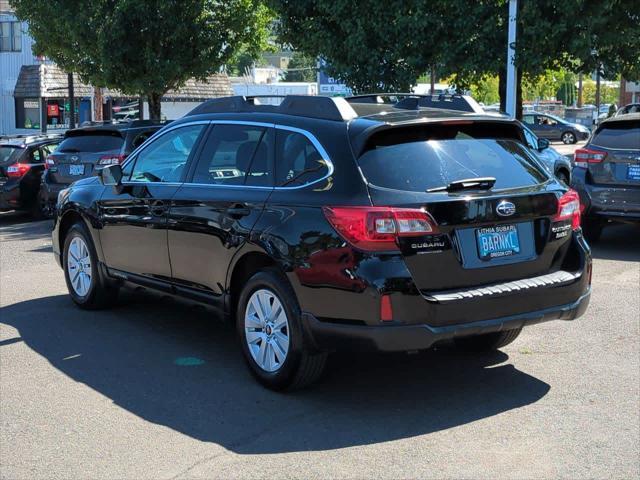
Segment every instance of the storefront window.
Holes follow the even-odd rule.
[[[40,129],[40,100],[37,98],[16,98],[16,128],[25,129]]]

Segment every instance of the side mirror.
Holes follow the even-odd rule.
[[[541,152],[546,149],[549,148],[550,144],[549,140],[544,138],[539,138],[538,141],[538,151]]]
[[[122,182],[123,174],[122,168],[120,164],[114,164],[102,168],[99,172],[99,176],[103,185],[108,186],[120,186]]]

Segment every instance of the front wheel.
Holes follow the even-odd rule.
[[[513,342],[519,335],[522,329],[518,328],[504,331],[457,338],[455,340],[456,345],[464,350],[476,352],[490,352],[501,348]]]
[[[576,135],[572,132],[564,132],[561,136],[561,140],[562,140],[564,144],[575,144],[577,141]]]
[[[63,266],[67,287],[72,300],[82,309],[97,309],[111,306],[117,298],[118,288],[108,283],[100,270],[96,253],[91,237],[83,223],[77,223],[71,227],[65,239],[63,253]]]
[[[246,284],[240,295],[237,311],[237,330],[245,360],[251,372],[260,383],[273,390],[291,390],[304,387],[318,379],[323,372],[327,357],[326,353],[311,351],[305,344],[301,323],[301,312],[291,287],[281,273],[274,269],[268,269],[254,275]]]

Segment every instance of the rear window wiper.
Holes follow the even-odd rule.
[[[490,190],[494,185],[496,181],[496,177],[476,177],[478,178],[473,178],[458,180],[451,182],[445,186],[434,187],[426,190],[428,193],[445,191],[450,192],[465,190]]]

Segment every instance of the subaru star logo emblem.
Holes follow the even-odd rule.
[[[77,162],[79,159],[80,158],[76,155],[74,155],[70,157],[71,161],[73,162]]]
[[[516,211],[515,205],[511,202],[504,200],[497,205],[496,210],[497,214],[504,217],[513,215]]]

